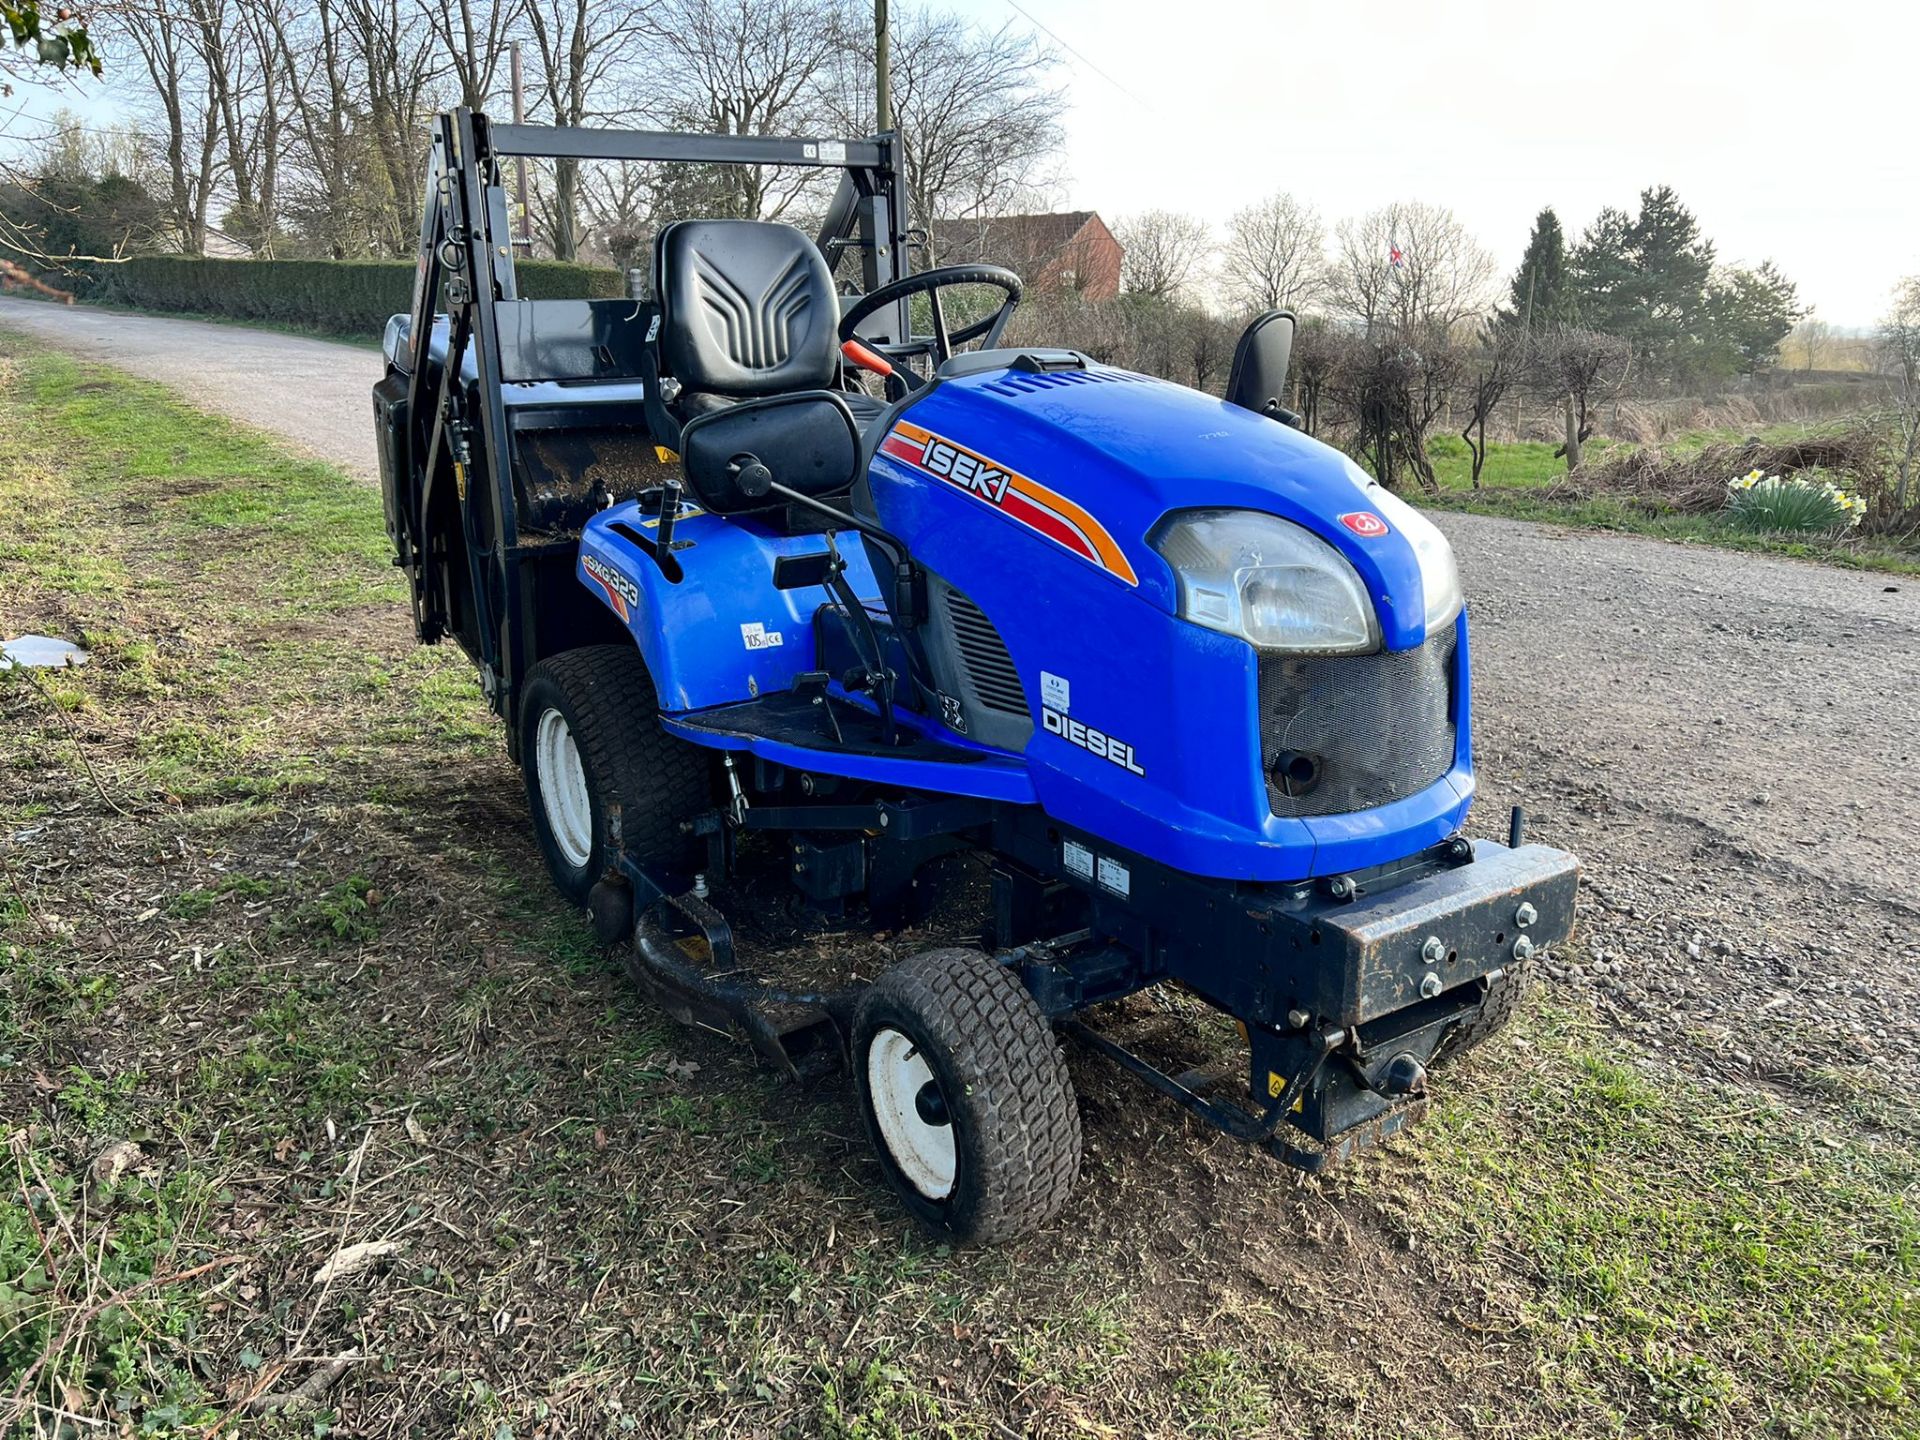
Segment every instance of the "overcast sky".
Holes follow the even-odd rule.
[[[1912,1],[1616,0],[1574,5],[1547,0],[1429,0],[1428,4],[1278,0],[957,0],[962,9],[994,24],[1031,15],[1083,58],[1057,46],[1070,95],[1067,199],[1111,218],[1151,206],[1193,211],[1215,221],[1273,189],[1289,189],[1332,219],[1401,198],[1448,204],[1510,270],[1540,206],[1551,203],[1572,236],[1608,203],[1630,210],[1643,187],[1672,184],[1728,262],[1777,261],[1821,316],[1839,327],[1877,321],[1897,276],[1920,272],[1920,6]],[[901,10],[929,0],[893,0]]]

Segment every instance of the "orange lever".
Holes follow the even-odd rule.
[[[855,340],[849,339],[841,343],[841,351],[847,361],[857,367],[883,377],[892,375],[893,367],[884,357]]]

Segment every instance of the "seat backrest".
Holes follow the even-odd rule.
[[[655,242],[655,294],[662,311],[661,356],[666,371],[690,391],[737,397],[761,396],[829,386],[837,375],[839,308],[830,272],[816,245],[799,230],[781,223],[739,220],[704,220],[673,223],[661,231]]]

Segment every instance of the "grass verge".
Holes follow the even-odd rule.
[[[516,779],[459,657],[413,647],[372,491],[115,373],[0,338],[0,628],[79,638],[95,656],[81,671],[0,676],[0,1090],[8,1151],[0,1215],[0,1433],[337,1434],[925,1437],[1898,1435],[1916,1430],[1914,1158],[1904,1138],[1817,1137],[1770,1102],[1668,1073],[1579,1015],[1535,1010],[1512,1037],[1453,1073],[1430,1120],[1390,1152],[1313,1181],[1192,1126],[1083,1056],[1072,1057],[1090,1144],[1073,1218],[1014,1248],[954,1255],[912,1229],[885,1195],[842,1087],[784,1088],[737,1050],[645,1008],[538,876]],[[1115,1024],[1184,1024],[1181,1009],[1143,996]]]
[[[1439,436],[1428,443],[1441,489],[1436,495],[1414,494],[1409,497],[1425,507],[1590,528],[1821,562],[1849,568],[1896,574],[1920,574],[1920,549],[1851,536],[1758,533],[1737,528],[1717,514],[1688,514],[1640,502],[1608,497],[1571,497],[1555,494],[1554,487],[1566,474],[1564,461],[1555,457],[1554,446],[1542,442],[1490,443],[1480,489],[1472,488],[1470,455],[1464,442],[1453,436]],[[1698,432],[1675,441],[1671,448],[1685,450],[1740,437],[1724,432]],[[1791,438],[1797,427],[1772,427],[1761,435],[1770,441]],[[1604,452],[1608,444],[1596,441],[1588,449],[1593,456]]]

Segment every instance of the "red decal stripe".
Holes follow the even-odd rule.
[[[1097,565],[1101,564],[1101,558],[1083,534],[1049,510],[1044,509],[1016,491],[1009,491],[1001,507],[1011,516]]]
[[[603,579],[590,570],[586,573],[604,592],[610,606],[624,622],[630,618],[624,597]]]

